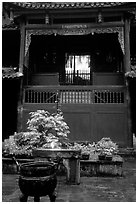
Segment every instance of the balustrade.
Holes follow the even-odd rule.
[[[120,104],[125,103],[125,96],[126,88],[123,86],[104,86],[106,87],[100,86],[84,86],[86,87],[80,86],[70,86],[72,87],[64,86],[30,86],[24,88],[24,103],[54,103],[56,102],[58,96],[59,102],[59,103],[72,104]]]

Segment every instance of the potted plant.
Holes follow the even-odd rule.
[[[107,159],[108,160],[112,160],[113,155],[116,154],[117,154],[118,150],[118,145],[115,143],[109,138],[102,138],[101,140],[97,142],[96,147],[96,151],[98,154],[98,156],[99,160],[103,160]]]
[[[86,147],[88,146],[84,146],[82,149],[81,154],[81,159],[84,160],[89,160],[90,154],[90,152],[88,148]]]
[[[81,155],[80,159],[83,160],[89,160],[91,156],[92,157],[94,155],[95,151],[95,143],[92,144],[87,142],[83,143],[79,143],[75,142],[74,144],[71,144],[70,149],[74,149],[79,150],[81,151]]]
[[[31,116],[27,123],[29,132],[22,132],[16,133],[4,141],[3,146],[3,155],[13,155],[17,157],[21,157],[32,156],[32,153],[33,149],[42,148],[64,148],[62,147],[67,148],[68,144],[68,140],[69,128],[67,124],[64,120],[63,114],[60,110],[56,113],[51,114],[47,111],[43,110],[38,110],[30,113]]]

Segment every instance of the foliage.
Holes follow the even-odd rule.
[[[100,155],[98,154],[110,155],[117,154],[118,152],[118,145],[115,143],[109,138],[102,138],[101,140],[96,143],[95,142],[91,143],[77,143],[75,142],[71,147],[70,145],[70,149],[72,149],[81,150],[81,154],[89,154],[92,159],[93,155]]]
[[[131,64],[131,71],[125,73],[126,78],[127,77],[134,78],[136,77],[136,66],[132,66]]]
[[[63,115],[61,111],[57,113],[51,114],[47,111],[42,110],[38,110],[35,112],[31,112],[30,114],[31,116],[27,123],[29,132],[22,132],[16,133],[12,136],[9,137],[9,139],[5,140],[3,145],[4,147],[4,153],[12,154],[17,155],[25,154],[26,155],[31,155],[33,147],[34,148],[39,148],[37,147],[48,148],[62,148],[62,146],[67,146],[68,140],[69,128],[64,120],[64,119]]]
[[[5,140],[3,146],[3,153],[5,153],[11,155],[31,155],[32,153],[32,149],[37,148],[57,148],[55,149],[65,148],[77,150],[81,150],[81,154],[90,155],[90,159],[94,158],[95,156],[99,154],[110,155],[116,154],[118,151],[118,147],[116,143],[112,142],[110,138],[103,138],[99,141],[96,144],[95,142],[91,143],[87,142],[79,143],[75,142],[72,144],[68,141],[69,128],[64,120],[63,114],[61,111],[53,114],[51,114],[47,111],[42,110],[38,110],[35,112],[31,112],[30,114],[30,118],[27,123],[29,132],[22,132],[16,133],[12,136]]]
[[[95,143],[90,144],[92,143],[79,143],[75,142],[74,144],[70,146],[70,149],[81,150],[81,154],[83,154],[87,155],[94,154],[95,150]]]
[[[31,118],[32,119],[29,119],[27,123],[28,125],[28,129],[31,131],[36,131],[43,134],[43,135],[51,137],[52,134],[60,139],[67,138],[67,134],[69,133],[69,128],[66,123],[65,121],[64,123],[63,113],[61,111],[57,113],[51,114],[47,111],[43,110],[38,110],[35,112],[30,112]]]
[[[12,136],[8,137],[10,138],[5,140],[3,145],[4,147],[3,153],[5,154],[14,155],[31,155],[32,149],[32,147],[37,147],[39,143],[39,137],[40,135],[38,133],[34,132],[19,132],[21,133],[16,133]]]
[[[118,145],[115,143],[109,138],[102,138],[101,140],[97,142],[96,147],[96,151],[98,154],[105,155],[110,155],[117,154],[118,152]]]

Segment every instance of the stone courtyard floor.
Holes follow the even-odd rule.
[[[136,202],[136,162],[135,158],[126,158],[124,159],[123,170],[123,177],[81,177],[81,181],[80,185],[68,185],[65,183],[66,179],[65,176],[58,176],[57,195],[56,203],[57,202]],[[12,174],[3,174],[2,179],[2,202],[19,202],[19,197],[21,193],[18,186],[18,176],[20,175]],[[49,198],[50,197],[46,196],[45,197],[41,197],[41,202],[49,202]],[[33,198],[29,196],[28,202],[33,202]]]

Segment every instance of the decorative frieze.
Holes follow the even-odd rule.
[[[63,28],[50,28],[38,30],[26,30],[25,50],[25,55],[26,57],[31,41],[31,36],[34,35],[53,35],[51,34],[58,35],[84,35],[98,33],[118,33],[118,39],[123,53],[125,52],[124,47],[124,28],[122,27],[115,27],[97,28],[91,28],[86,26],[88,25],[65,25],[61,27]]]

